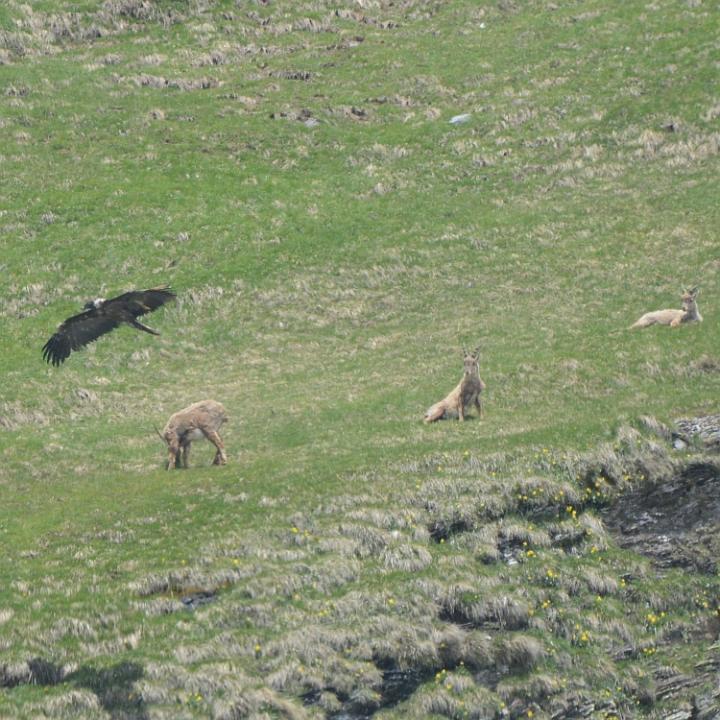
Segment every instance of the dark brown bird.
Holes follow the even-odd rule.
[[[43,359],[57,367],[67,359],[72,351],[77,350],[90,343],[124,323],[154,335],[159,335],[158,332],[140,323],[137,318],[155,310],[176,297],[168,285],[143,290],[131,291],[110,299],[98,298],[85,304],[84,311],[67,319],[59,325],[57,330],[43,347]]]

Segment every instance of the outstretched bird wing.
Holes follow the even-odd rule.
[[[43,347],[43,359],[57,367],[65,361],[72,351],[80,348],[119,326],[120,321],[100,314],[95,308],[83,312],[69,318],[59,325],[56,331]]]
[[[166,285],[148,289],[128,292],[106,301],[103,307],[104,312],[112,316],[117,312],[122,314],[128,313],[133,317],[138,317],[155,310],[176,297],[174,293],[170,290],[170,286]]]
[[[43,348],[43,359],[58,367],[71,353],[114,329],[124,322],[128,322],[141,329],[157,334],[134,320],[135,318],[155,310],[176,297],[169,286],[160,286],[150,289],[128,292],[106,301],[98,308],[90,309],[69,318],[62,323]]]

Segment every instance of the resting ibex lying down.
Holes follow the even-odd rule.
[[[465,409],[474,404],[477,408],[481,418],[483,414],[481,396],[485,388],[485,384],[479,376],[479,354],[480,348],[479,346],[471,353],[464,349],[464,374],[457,386],[442,400],[430,407],[425,414],[424,421],[428,423],[457,416],[460,421],[464,421]]]
[[[698,310],[696,300],[699,289],[696,287],[683,292],[681,297],[683,305],[682,309],[668,309],[649,312],[645,314],[632,325],[630,329],[644,328],[655,324],[668,325],[675,328],[681,324],[695,321],[699,322],[703,320]]]
[[[227,461],[223,443],[218,433],[219,428],[227,421],[227,414],[222,404],[212,400],[205,400],[193,404],[177,412],[170,417],[161,435],[168,447],[168,459],[166,469],[188,467],[188,463],[191,441],[206,438],[217,448],[213,465],[224,465]]]

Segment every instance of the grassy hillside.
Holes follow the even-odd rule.
[[[720,358],[717,351],[720,106],[716,80],[720,18],[709,2],[477,1],[184,0],[8,0],[0,10],[0,374],[0,540],[0,717],[550,717],[552,712],[661,716],[710,692],[697,663],[714,662],[717,573],[663,568],[618,544],[602,517],[632,486],[670,477],[677,461],[652,441],[621,428],[648,414],[664,420],[717,411]],[[93,297],[170,282],[179,300],[149,317],[160,338],[121,328],[54,369],[44,364],[39,350],[58,324]],[[190,403],[210,396],[228,408],[228,467],[210,468],[211,448],[198,445],[190,471],[167,474],[154,426]],[[479,345],[487,390],[485,419],[424,426],[423,411],[455,386],[462,368],[461,347]],[[678,306],[681,289],[699,284],[703,324],[629,332],[627,327],[646,310]],[[679,674],[692,678],[678,696],[662,689]]]

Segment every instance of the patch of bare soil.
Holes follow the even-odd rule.
[[[630,549],[650,558],[659,568],[682,567],[713,574],[717,571],[720,543],[720,462],[691,461],[671,480],[648,485],[625,494],[604,513],[604,523],[621,547]]]

